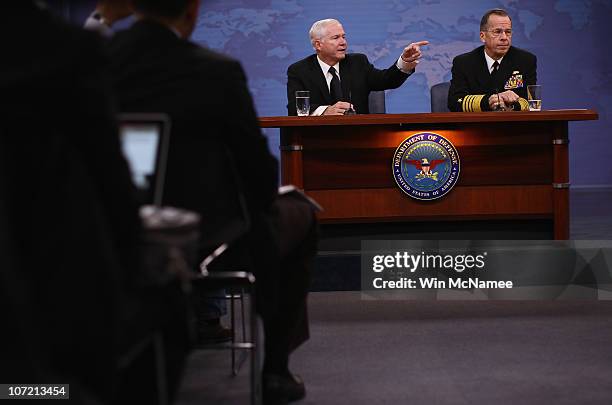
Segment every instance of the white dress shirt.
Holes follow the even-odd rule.
[[[328,90],[330,90],[330,85],[333,75],[329,71],[330,67],[332,67],[321,60],[317,54],[317,60],[322,70],[324,76],[326,80]],[[325,110],[330,106],[326,105],[322,105],[317,108],[311,115],[318,116],[322,115]],[[338,62],[333,66],[339,79],[341,80],[340,63]]]
[[[492,73],[493,67],[495,60],[492,58],[484,51],[485,57],[487,64],[489,73]],[[503,57],[497,60],[500,66],[503,59]]]
[[[322,61],[317,54],[317,60],[321,68],[327,84],[328,90],[330,89],[330,84],[333,77],[329,70],[331,66]],[[407,64],[400,56],[397,60],[396,65],[400,71],[407,74],[411,74],[414,70],[408,69]],[[322,115],[325,110],[330,106],[326,105],[321,105],[310,115],[314,116],[318,116]],[[336,71],[338,77],[341,81],[340,62],[339,62],[333,66]]]

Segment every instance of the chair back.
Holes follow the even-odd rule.
[[[369,112],[372,114],[384,114],[386,111],[385,95],[385,91],[371,91],[368,98]]]
[[[449,112],[448,105],[448,94],[450,86],[450,82],[443,82],[435,85],[431,87],[430,91],[431,99],[431,112]]]
[[[201,211],[202,216],[201,241],[202,252],[209,256],[220,248],[225,245],[218,255],[234,242],[247,233],[250,228],[251,221],[243,191],[243,185],[233,158],[228,146],[219,140],[211,140],[206,142],[207,146],[201,155],[201,164],[205,166],[206,173],[210,174],[205,181],[198,185],[203,188],[203,194],[209,196],[203,201],[204,205]]]

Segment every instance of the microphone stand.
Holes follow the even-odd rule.
[[[506,111],[506,108],[503,107],[501,101],[498,90],[496,87],[495,91],[498,101],[497,105],[491,110],[497,112],[502,112]]]
[[[351,93],[349,90],[349,99],[348,101],[350,105],[349,109],[345,110],[344,114],[342,115],[356,115],[356,111],[353,108],[351,100]]]

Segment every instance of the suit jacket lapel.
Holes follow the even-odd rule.
[[[487,62],[484,53],[484,45],[477,50],[479,54],[477,70],[478,74],[477,75],[479,83],[479,87],[486,88],[490,87],[491,79],[491,75],[488,69]]]
[[[348,55],[340,63],[340,71],[341,85],[343,96],[343,100],[348,102],[352,102],[352,95],[350,92],[350,63],[347,59]]]
[[[317,88],[321,93],[326,105],[330,105],[332,101],[328,86],[327,85],[325,77],[318,62],[316,55],[313,55],[313,60],[311,64],[311,71],[312,77],[315,83]]]

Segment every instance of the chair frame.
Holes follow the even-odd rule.
[[[240,212],[240,221],[234,233],[224,236],[225,240],[221,242],[217,239],[216,245],[210,246],[211,253],[206,256],[200,265],[199,272],[194,278],[193,282],[209,290],[230,289],[230,293],[222,297],[230,300],[232,339],[231,343],[212,345],[205,347],[211,349],[231,349],[231,375],[236,376],[239,372],[241,367],[248,356],[242,356],[237,360],[236,351],[244,353],[248,351],[251,357],[250,378],[250,405],[257,405],[261,403],[261,389],[259,345],[258,338],[259,331],[256,310],[255,278],[252,273],[245,271],[229,271],[224,270],[214,271],[209,270],[211,264],[225,252],[236,241],[250,230],[251,222],[239,175],[228,147],[219,142],[216,145],[221,146],[224,157],[227,162],[226,167],[229,176],[228,180],[234,184],[232,197],[236,198]],[[235,302],[238,298],[241,307],[242,341],[236,341]],[[244,293],[250,295],[249,310],[249,317],[250,341],[247,340],[244,304]],[[211,240],[216,240],[214,236]]]

